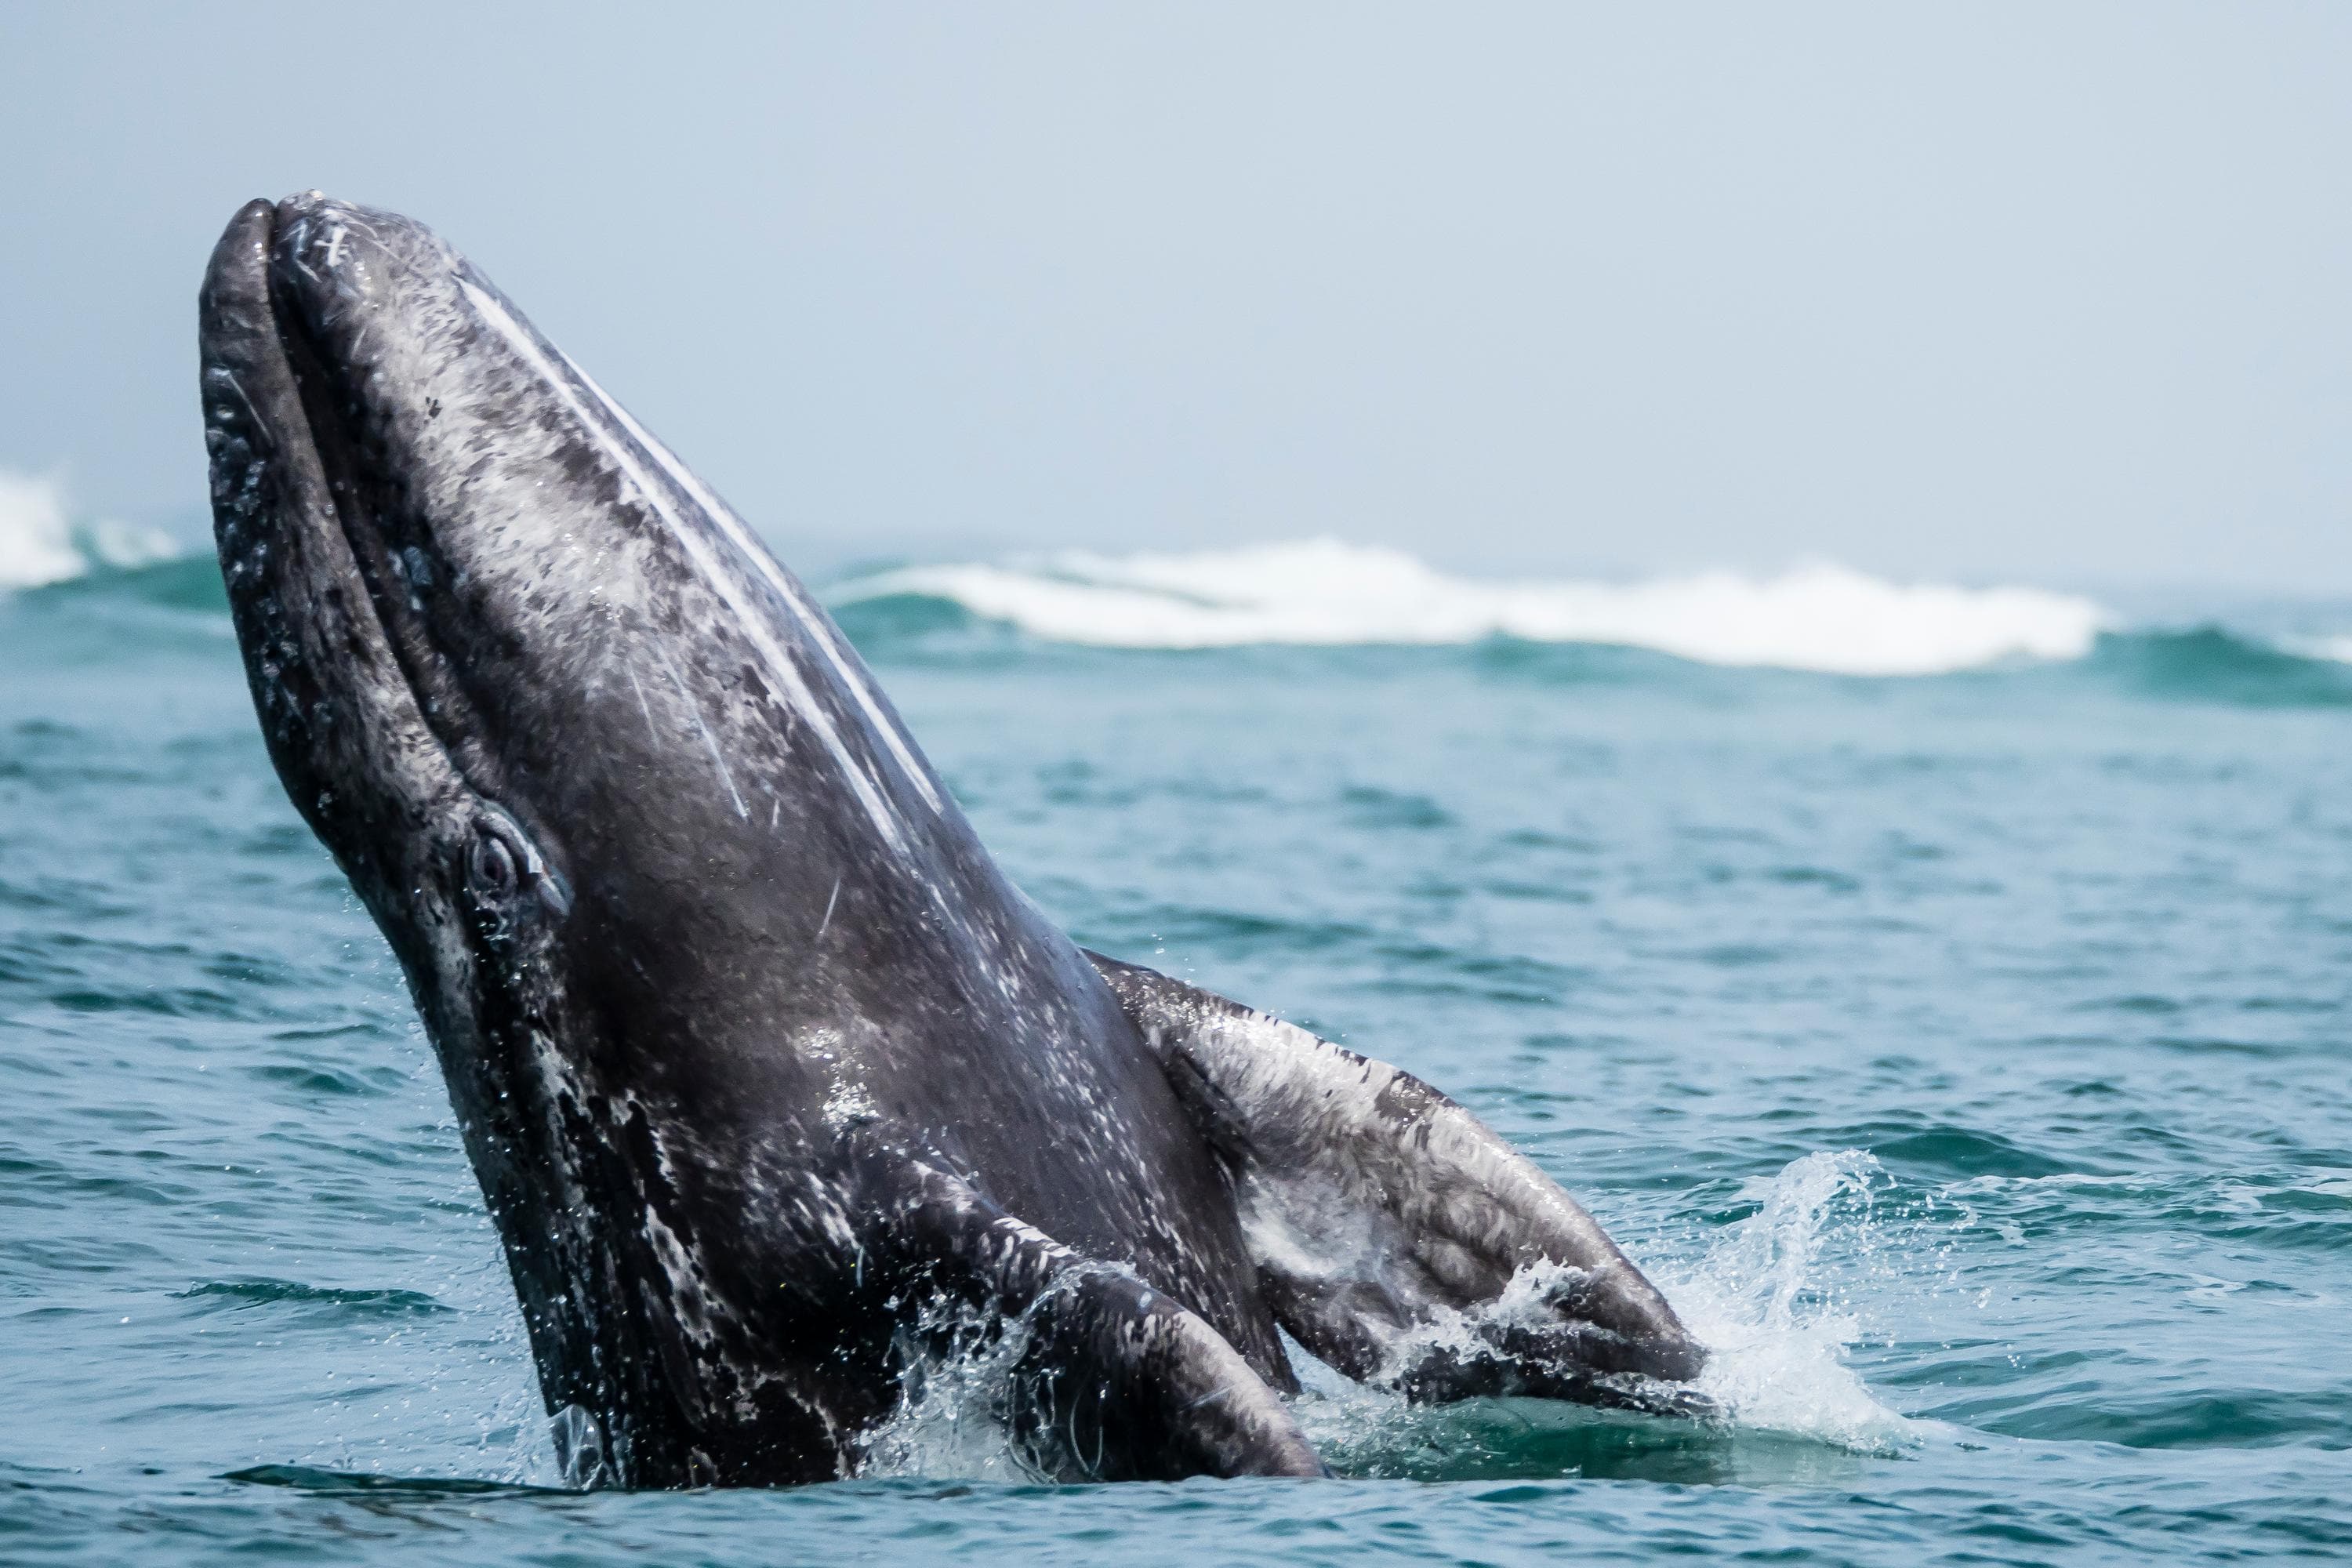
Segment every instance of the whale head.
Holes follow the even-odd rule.
[[[831,622],[737,517],[523,318],[467,260],[420,223],[310,194],[239,210],[216,247],[200,298],[203,392],[219,554],[267,744],[290,795],[394,942],[430,1019],[456,1027],[490,978],[582,981],[567,946],[602,954],[598,985],[626,990],[630,972],[709,1034],[712,1010],[745,997],[740,976],[700,985],[731,948],[785,957],[803,932],[776,929],[771,911],[824,897],[845,860],[869,863],[938,829],[943,794]],[[696,962],[651,973],[667,950],[692,950]]]

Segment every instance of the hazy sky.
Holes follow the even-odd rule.
[[[2205,583],[2352,592],[2352,5],[1320,6],[587,7],[211,5],[0,7],[0,468],[64,474],[82,509],[195,532],[204,510],[193,298],[208,247],[240,200],[312,185],[433,223],[805,567],[867,556],[1079,544],[1120,551],[1334,533],[1475,568],[1641,571],[1831,557],[1880,572],[2084,584]]]

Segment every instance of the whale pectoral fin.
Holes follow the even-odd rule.
[[[1421,1399],[1509,1393],[1673,1410],[1701,1407],[1694,1394],[1659,1389],[1654,1380],[1688,1381],[1706,1355],[1659,1293],[1578,1203],[1461,1106],[1418,1079],[1272,1017],[1154,972],[1088,953],[1150,1046],[1232,1178],[1249,1247],[1279,1322],[1310,1352],[1356,1379],[1391,1384]]]
[[[870,1227],[879,1259],[908,1286],[933,1288],[999,1315],[1009,1335],[1022,1336],[1012,1374],[1010,1424],[1031,1459],[1050,1473],[1083,1479],[1178,1479],[1192,1476],[1321,1476],[1328,1473],[1286,1405],[1227,1341],[1194,1312],[1118,1267],[1084,1257],[992,1205],[961,1179],[927,1166],[899,1167]]]

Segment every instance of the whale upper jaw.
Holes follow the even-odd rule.
[[[348,444],[316,428],[305,397],[323,391],[315,363],[299,364],[272,287],[280,229],[278,206],[255,200],[237,211],[215,248],[199,297],[201,380],[216,544],[266,741],[294,804],[362,889],[403,876],[396,837],[380,831],[391,821],[449,805],[465,791],[463,776],[426,716],[408,663],[398,656],[357,541],[347,528],[338,492],[349,493]]]
[[[499,693],[469,677],[489,647],[528,640],[535,658],[589,631],[578,613],[593,597],[574,574],[531,554],[556,529],[555,507],[517,505],[519,495],[543,496],[564,455],[520,444],[491,453],[479,423],[449,416],[493,404],[517,426],[541,423],[549,398],[533,368],[482,351],[486,332],[469,301],[491,293],[435,234],[415,222],[311,193],[240,208],[216,246],[199,300],[202,380],[218,546],[234,614],[293,655],[302,623],[320,622],[338,635],[305,672],[339,716],[410,744],[427,735],[447,760],[441,788],[464,788],[528,817],[528,798],[514,799],[509,739],[531,716],[500,710]],[[368,764],[361,737],[331,771],[345,781],[371,772],[389,783],[414,769]],[[288,668],[272,660],[255,672],[257,700]],[[321,760],[278,749],[279,767],[302,773]],[[341,853],[328,816],[311,823]],[[569,512],[586,531],[594,513],[575,506]],[[514,591],[535,575],[537,595]]]

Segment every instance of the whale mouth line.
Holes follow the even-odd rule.
[[[400,484],[388,464],[364,452],[358,398],[347,395],[348,367],[327,345],[305,311],[297,281],[320,282],[300,256],[307,214],[289,231],[283,202],[273,210],[268,297],[276,338],[294,374],[304,429],[352,565],[374,613],[375,622],[431,729],[464,774],[473,774],[470,741],[481,728],[454,675],[454,663],[433,636],[421,597],[446,571],[436,573],[419,545],[396,548],[386,522],[405,510]],[[335,407],[340,396],[352,417]]]
[[[483,743],[484,718],[458,679],[458,663],[435,632],[425,596],[440,615],[465,612],[449,590],[457,586],[431,544],[429,514],[413,504],[397,464],[369,428],[366,392],[323,328],[330,317],[317,296],[338,290],[339,279],[314,268],[303,254],[316,223],[347,225],[351,216],[313,192],[269,205],[257,276],[245,279],[254,313],[267,316],[266,353],[275,353],[286,375],[277,395],[245,401],[288,468],[310,468],[319,480],[318,510],[332,515],[315,518],[301,505],[281,508],[275,527],[333,532],[338,543],[303,552],[303,564],[320,593],[345,596],[347,631],[376,645],[406,688],[408,702],[464,788],[477,796],[495,800],[503,794],[496,753]],[[270,592],[268,575],[242,585],[247,593]],[[338,233],[327,241],[331,256],[342,247]]]

